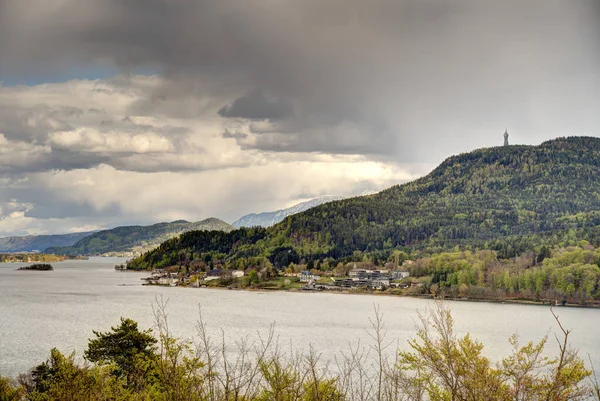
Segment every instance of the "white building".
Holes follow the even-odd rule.
[[[315,275],[309,271],[301,271],[298,276],[300,280],[300,282],[304,282],[307,283],[319,280],[320,278],[320,276]]]
[[[398,280],[408,278],[410,275],[411,274],[407,271],[395,270],[397,271],[392,271],[392,279],[394,280]]]
[[[384,290],[390,287],[390,282],[389,278],[382,278],[378,279],[375,279],[371,280],[369,284],[370,288],[377,290]]]

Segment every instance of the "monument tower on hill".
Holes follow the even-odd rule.
[[[507,130],[506,128],[504,135],[504,146],[509,146],[509,142],[508,139],[509,135],[507,131]]]

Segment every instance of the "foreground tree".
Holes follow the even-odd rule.
[[[564,329],[556,315],[554,315],[563,335],[561,340],[557,337],[559,348],[559,355],[555,358],[545,357],[543,353],[547,338],[542,339],[537,345],[532,342],[520,347],[517,336],[512,336],[509,340],[513,348],[513,353],[495,366],[482,354],[483,344],[471,338],[469,334],[459,338],[454,331],[454,321],[449,310],[442,304],[436,302],[434,307],[427,316],[422,316],[416,339],[408,340],[411,350],[401,352],[397,368],[406,373],[410,386],[425,392],[430,401],[442,401],[475,400],[554,401],[582,400],[592,398],[592,390],[584,381],[593,373],[586,369],[584,362],[568,344],[569,331]],[[422,400],[421,396],[414,400]]]
[[[25,393],[25,389],[21,386],[17,386],[8,378],[0,376],[0,401],[18,401],[22,399]]]
[[[66,356],[56,349],[52,349],[48,360],[34,368],[29,374],[20,377],[21,384],[27,391],[27,401],[75,401],[132,400],[143,400],[135,396],[125,386],[123,380],[111,374],[111,366],[90,366],[86,365],[80,366],[74,362],[74,354]],[[14,400],[21,400],[21,397]]]
[[[127,385],[138,389],[145,384],[150,374],[157,356],[155,345],[158,341],[151,335],[151,330],[139,331],[137,322],[130,319],[121,318],[121,324],[116,327],[111,327],[111,331],[105,333],[93,331],[96,338],[89,341],[88,348],[83,354],[88,361],[104,364],[115,364],[114,374],[119,377],[125,379]]]
[[[218,400],[213,397],[208,397],[209,393],[206,383],[205,376],[204,364],[198,356],[193,351],[191,341],[178,339],[171,334],[168,323],[167,302],[160,299],[153,308],[158,337],[158,348],[156,357],[153,362],[155,378],[150,394],[151,399],[157,401],[191,401]]]

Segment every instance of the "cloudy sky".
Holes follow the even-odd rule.
[[[230,222],[247,213],[274,210],[323,194],[352,195],[367,189],[380,189],[421,176],[451,154],[501,144],[503,130],[508,127],[513,143],[535,144],[561,135],[600,135],[600,0],[589,0],[115,0],[0,0],[0,236],[81,231],[125,224],[218,217]]]

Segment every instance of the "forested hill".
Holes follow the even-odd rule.
[[[589,137],[571,137],[552,140],[537,146],[512,146],[481,149],[449,158],[428,175],[411,183],[396,186],[374,195],[331,202],[290,217],[266,230],[238,230],[228,234],[207,235],[193,232],[166,243],[157,249],[130,263],[129,267],[138,269],[181,263],[190,259],[199,259],[227,266],[246,266],[263,257],[280,266],[290,262],[345,258],[359,250],[376,258],[385,257],[394,249],[431,253],[456,247],[494,249],[502,257],[511,257],[523,252],[536,249],[543,245],[562,245],[582,238],[596,244],[600,241],[600,139]]]
[[[154,248],[164,241],[186,232],[194,230],[213,230],[232,231],[234,227],[216,218],[211,218],[196,222],[189,222],[182,220],[166,223],[160,223],[148,226],[123,226],[108,230],[100,231],[88,236],[68,247],[55,247],[49,248],[44,252],[65,255],[90,255],[131,252],[140,253]]]

